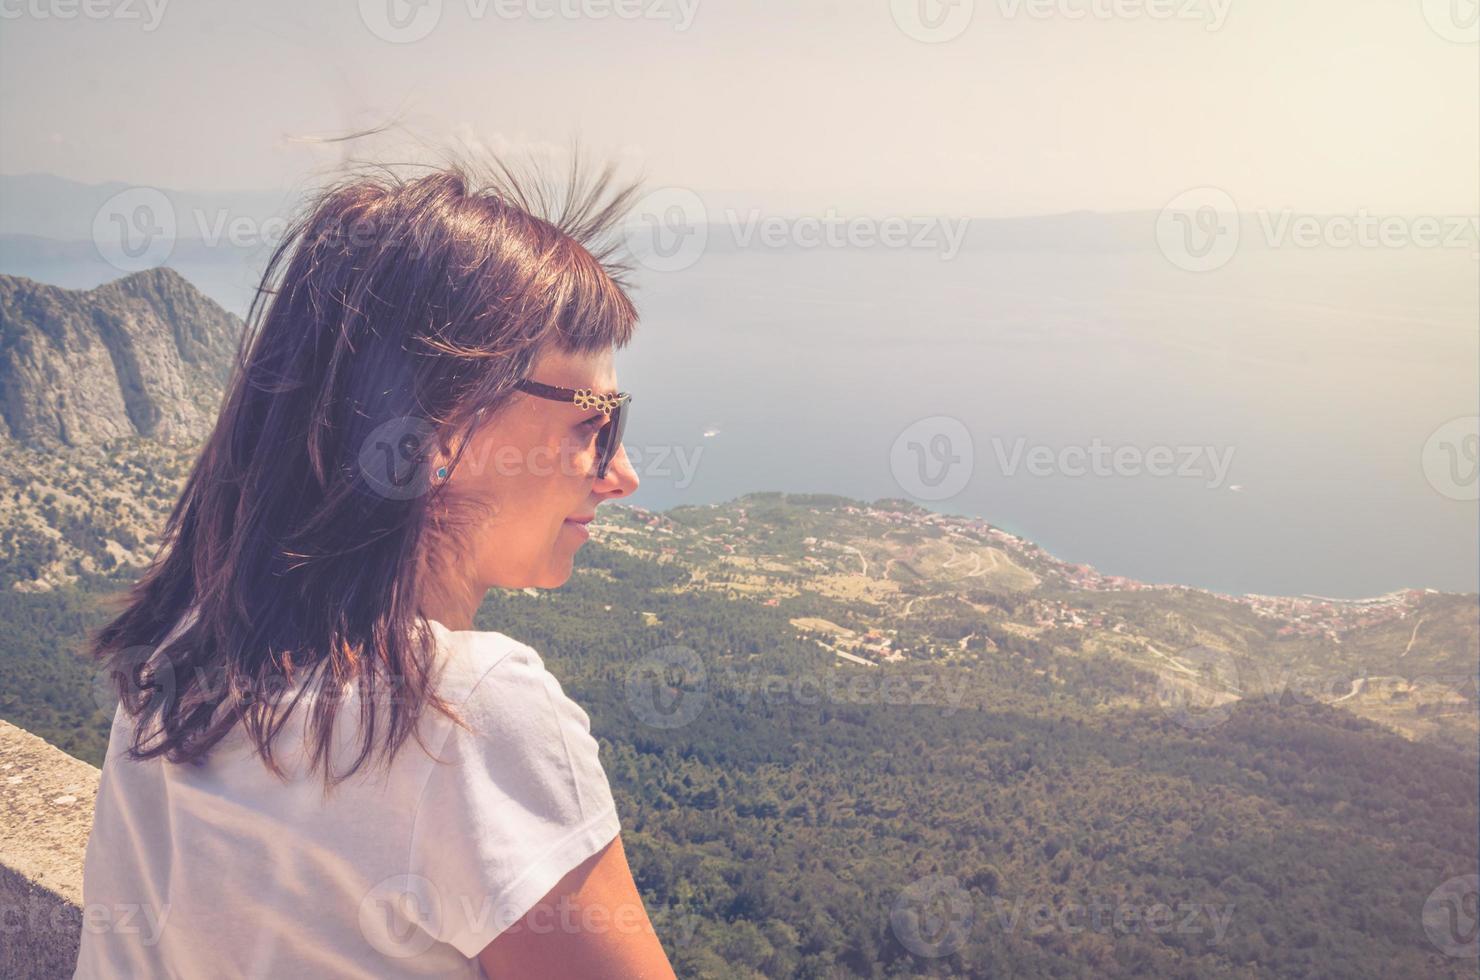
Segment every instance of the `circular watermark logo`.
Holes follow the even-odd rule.
[[[910,952],[922,957],[936,958],[950,955],[965,945],[974,924],[975,910],[971,897],[953,876],[931,875],[911,883],[897,896],[890,913],[890,925],[895,936]]]
[[[628,214],[624,222],[624,235],[627,248],[643,267],[660,272],[673,272],[689,268],[699,260],[707,244],[709,229],[707,210],[700,196],[689,188],[665,187],[653,191],[641,198]]]
[[[1230,714],[1229,704],[1237,697],[1231,693],[1239,689],[1239,677],[1236,660],[1227,652],[1203,646],[1196,646],[1181,651],[1159,664],[1156,698],[1161,709],[1181,726],[1196,730],[1212,728],[1227,720]]]
[[[428,36],[436,27],[440,21],[442,13],[442,0],[359,0],[359,12],[362,22],[376,37],[391,43],[402,44],[416,42]]]
[[[967,30],[973,18],[975,6],[974,0],[890,0],[890,13],[898,29],[912,39],[925,43],[944,43],[957,38]]]
[[[1474,959],[1480,956],[1480,875],[1469,874],[1449,879],[1433,891],[1425,902],[1422,912],[1422,920],[1425,931],[1433,944],[1449,957]]]
[[[960,420],[946,416],[933,416],[916,421],[899,433],[890,448],[890,468],[896,483],[908,494],[918,499],[936,501],[948,499],[960,493],[968,483],[974,469],[974,446],[970,432]]]
[[[439,891],[431,881],[419,875],[403,874],[383,879],[367,892],[360,904],[358,917],[361,934],[372,947],[387,957],[401,959],[420,955],[438,942],[437,936],[441,931],[443,908]]]
[[[377,426],[369,435],[361,446],[358,458],[359,470],[365,484],[375,493],[388,499],[407,500],[427,492],[431,485],[428,457],[434,446],[435,428],[429,420],[411,415],[391,419]]]
[[[1440,426],[1430,435],[1423,448],[1421,461],[1425,476],[1431,486],[1441,494],[1454,500],[1473,501],[1480,499],[1480,416],[1468,416],[1453,419]]]
[[[1156,223],[1156,240],[1161,253],[1177,268],[1190,272],[1207,272],[1223,267],[1232,259],[1239,246],[1241,230],[1237,205],[1227,192],[1215,187],[1200,187],[1184,191],[1167,203],[1158,215]]]
[[[173,205],[160,190],[150,187],[133,187],[115,194],[106,201],[95,214],[92,227],[92,237],[97,253],[108,264],[125,273],[135,272],[159,266],[169,258],[174,249],[177,233],[177,219]]]
[[[106,713],[114,711],[119,701],[120,681],[123,686],[122,690],[135,700],[143,698],[144,710],[148,711],[167,706],[177,694],[175,671],[171,661],[160,658],[150,659],[157,647],[144,645],[126,648],[118,658],[124,663],[141,665],[137,671],[111,665],[103,666],[94,671],[90,686],[93,701],[98,709]]]
[[[696,652],[687,647],[676,645],[658,648],[628,669],[625,690],[627,703],[639,720],[651,727],[669,729],[685,726],[697,718],[707,703],[707,674],[702,660]]]
[[[119,693],[117,679],[121,672],[111,667],[102,667],[93,672],[90,687],[93,702],[100,711],[107,712],[114,710],[119,699]]]
[[[1432,30],[1443,39],[1454,43],[1467,44],[1480,44],[1480,0],[1419,0],[1423,16]]]

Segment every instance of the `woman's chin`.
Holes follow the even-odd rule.
[[[573,554],[562,557],[555,557],[538,582],[534,583],[533,587],[545,589],[552,589],[561,587],[568,581],[573,573]]]

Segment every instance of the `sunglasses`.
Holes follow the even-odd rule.
[[[625,392],[597,393],[588,388],[573,389],[549,385],[526,379],[517,382],[515,387],[534,396],[575,405],[583,409],[598,409],[609,417],[597,433],[596,479],[604,479],[609,463],[621,446],[628,413],[626,407],[632,396]]]

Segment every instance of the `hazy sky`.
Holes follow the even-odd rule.
[[[784,0],[331,0],[0,0],[0,171],[184,188],[271,188],[291,184],[330,158],[293,138],[330,134],[397,116],[428,138],[466,137],[495,144],[582,141],[644,167],[654,182],[729,194],[760,207],[1005,214],[1160,207],[1185,187],[1224,187],[1241,207],[1450,213],[1480,209],[1480,56],[1472,0],[959,0]],[[615,9],[638,11],[640,17],[594,16]]]

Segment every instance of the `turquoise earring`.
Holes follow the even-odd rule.
[[[445,480],[448,475],[448,470],[446,466],[441,466],[436,472],[437,480]]]

